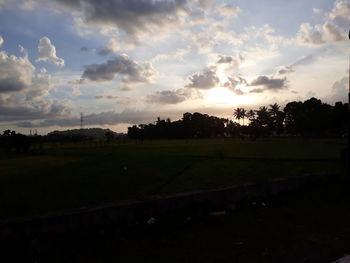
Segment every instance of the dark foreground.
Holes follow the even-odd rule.
[[[337,182],[297,192],[281,195],[272,199],[254,200],[238,204],[230,211],[226,211],[226,216],[218,216],[188,213],[176,216],[159,218],[152,225],[141,221],[139,225],[120,230],[112,229],[96,230],[92,228],[84,233],[73,233],[68,235],[40,236],[35,239],[18,242],[7,241],[6,244],[1,244],[2,258],[9,258],[6,262],[163,262],[306,262],[330,262],[346,254],[350,254],[350,200],[349,183],[341,183]]]

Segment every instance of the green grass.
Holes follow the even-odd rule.
[[[69,145],[58,148],[47,148],[39,155],[30,155],[0,154],[0,218],[4,218],[45,212],[128,199],[141,198],[149,195],[162,194],[232,185],[240,183],[262,181],[278,177],[295,176],[307,173],[334,171],[338,170],[338,159],[340,151],[345,146],[345,141],[329,139],[312,139],[307,140],[295,139],[270,139],[254,141],[228,140],[184,140],[162,141],[146,141],[140,145],[134,142],[111,145],[97,145],[83,144]]]

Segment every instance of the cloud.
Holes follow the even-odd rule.
[[[113,53],[120,50],[121,49],[121,45],[117,42],[115,38],[110,38],[106,46],[103,49],[99,50],[98,54],[102,56],[109,55],[107,54]]]
[[[308,23],[303,23],[305,24],[301,24],[297,35],[297,39],[300,44],[307,45],[317,45],[324,44],[325,42],[325,40],[323,38],[321,29],[317,26],[312,26]]]
[[[159,54],[154,57],[151,61],[153,62],[157,62],[163,60],[183,60],[183,56],[184,57],[190,53],[190,47],[185,47],[187,48],[178,48],[175,50],[169,53],[164,54]]]
[[[242,63],[244,61],[244,57],[242,55],[238,55],[234,57],[235,56],[222,55],[218,55],[218,59],[216,63],[219,66],[223,66],[228,70],[235,69],[239,67]]]
[[[82,78],[80,78],[80,79],[68,81],[68,84],[77,85],[83,85],[87,84],[87,83],[86,79]]]
[[[348,93],[349,77],[347,76],[345,77],[344,77],[338,81],[337,81],[332,85],[331,92],[330,100],[336,102],[338,101],[347,102]]]
[[[1,35],[0,38],[0,48],[4,42],[3,38],[2,37]]]
[[[341,32],[340,28],[339,28],[335,25],[331,23],[328,22],[323,25],[323,30],[325,34],[327,40],[328,38],[330,42],[336,42],[344,40],[344,38]]]
[[[54,45],[53,45],[48,37],[44,37],[39,40],[38,51],[38,59],[35,61],[39,61],[52,62],[59,66],[63,66],[64,64],[64,60],[61,58],[57,57],[56,53],[56,49]]]
[[[347,40],[346,34],[348,30],[348,26],[350,21],[350,2],[347,0],[343,0],[341,1],[335,1],[334,6],[330,13],[325,12],[325,22],[322,24],[318,24],[313,26],[308,23],[301,24],[299,30],[297,34],[297,42],[302,45],[314,46],[318,46],[324,44],[330,44],[339,42]],[[314,12],[323,12],[323,10],[315,9]]]
[[[80,49],[80,51],[85,52],[96,52],[96,49],[95,48],[91,48],[84,46],[83,45]]]
[[[239,77],[228,77],[227,83],[226,81],[223,86],[229,89],[237,95],[242,95],[245,93],[237,86],[240,85],[247,85],[247,81],[243,77],[237,76]]]
[[[299,66],[302,65],[306,65],[314,61],[315,59],[315,55],[306,55],[308,56],[304,56],[299,59],[292,64],[291,67]]]
[[[348,0],[344,0],[342,1],[336,1],[332,10],[329,15],[330,19],[340,22],[344,22],[348,25],[346,22],[349,22],[350,20],[350,3]]]
[[[186,11],[185,7],[187,0],[162,1],[146,0],[102,0],[98,1],[92,0],[76,0],[72,1],[66,0],[54,0],[68,7],[76,9],[82,12],[85,21],[89,24],[103,26],[113,26],[124,31],[131,37],[136,38],[138,33],[149,32],[154,32],[165,25],[178,23],[180,13]]]
[[[37,5],[37,3],[33,0],[27,0],[23,2],[22,2],[19,7],[24,10],[25,10],[29,11],[34,9]]]
[[[165,104],[177,104],[182,102],[188,99],[190,95],[189,91],[182,89],[177,89],[179,90],[172,91],[170,90],[158,91],[155,93],[147,96],[147,100],[146,101],[150,103]]]
[[[0,101],[0,122],[10,121],[33,120],[37,120],[49,118],[56,118],[59,116],[66,116],[70,115],[70,109],[64,101],[60,101],[49,99],[38,101],[37,100],[36,105],[25,104],[27,105],[3,105]]]
[[[36,74],[36,69],[29,60],[26,52],[21,58],[14,55],[9,55],[3,51],[0,54],[0,121],[4,121],[25,120],[45,118],[69,113],[69,108],[65,102],[61,102],[44,97],[47,95],[50,88],[50,79],[52,77],[43,70]]]
[[[206,89],[210,89],[213,88],[217,85],[218,85],[220,81],[216,73],[216,67],[211,66],[206,69],[202,72],[200,73],[196,73],[188,77],[188,79],[190,83],[185,86],[188,88]]]
[[[131,124],[142,123],[151,121],[155,118],[155,114],[147,111],[142,111],[124,110],[123,112],[119,113],[112,111],[97,113],[88,114],[84,114],[84,125],[88,126],[91,125],[113,125],[123,123],[133,123]],[[28,127],[26,128],[35,127],[48,127],[52,126],[71,127],[80,126],[80,117],[69,117],[67,118],[55,118],[47,119],[37,122],[30,122],[26,121],[17,123],[18,127]]]
[[[104,96],[98,95],[100,96],[95,96],[96,99],[112,99],[110,100],[120,99],[120,97],[118,96],[111,96],[113,95]]]
[[[294,70],[292,66],[286,66],[282,68],[278,71],[278,74],[285,75],[283,74],[287,74],[293,72],[294,72]]]
[[[250,91],[250,92],[255,93],[259,93],[263,92],[267,90],[273,91],[277,91],[282,89],[287,88],[287,79],[286,77],[282,78],[274,78],[272,75],[271,77],[262,75],[264,76],[259,76],[249,83],[249,86],[258,86],[258,88],[256,88]]]
[[[12,55],[7,55],[3,50],[0,54],[0,94],[3,93],[20,91],[31,88],[33,84],[33,76],[35,68],[29,60],[27,56],[19,57]]]
[[[91,81],[111,81],[117,76],[121,76],[123,84],[138,83],[146,83],[150,82],[152,78],[156,73],[151,64],[146,62],[144,63],[139,63],[132,60],[127,54],[117,55],[116,57],[101,64],[93,64],[85,66],[85,70],[82,76],[83,79],[87,79]]]
[[[230,64],[239,65],[244,59],[240,54],[240,56],[236,58],[232,56],[218,55],[218,59],[217,64]]]
[[[242,10],[238,7],[235,7],[229,4],[222,4],[224,5],[220,5],[216,10],[216,13],[220,15],[221,16],[228,18],[234,18],[238,17],[238,16],[241,11]]]
[[[291,64],[292,65],[282,67],[278,70],[278,74],[282,75],[287,74],[294,72],[295,72],[295,67],[306,65],[310,64],[311,63],[316,60],[319,56],[320,55],[316,55],[312,54],[311,55],[303,56]]]

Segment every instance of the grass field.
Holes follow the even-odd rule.
[[[0,156],[0,218],[5,218],[39,213],[121,200],[139,198],[151,195],[219,187],[246,182],[262,181],[278,177],[295,176],[307,173],[334,171],[339,169],[339,157],[340,151],[345,145],[345,141],[332,139],[270,139],[253,141],[223,140],[184,140],[162,141],[146,141],[142,143],[128,142],[110,145],[73,144],[63,146],[58,148],[48,147],[40,153],[28,155],[17,155],[3,152]]]

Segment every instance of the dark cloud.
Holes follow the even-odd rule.
[[[228,77],[228,81],[224,83],[224,87],[226,87],[228,88],[237,95],[243,95],[244,93],[241,89],[236,86],[241,85],[247,85],[247,80],[239,76],[237,77]]]
[[[27,54],[22,57],[17,57],[13,55],[9,55],[2,51],[0,54],[0,94],[10,93],[14,95],[19,92],[21,96],[26,96],[27,99],[30,99],[44,95],[48,90],[50,85],[49,81],[51,76],[44,72],[40,73],[35,73],[35,68],[28,58]]]
[[[27,105],[23,106],[17,105],[10,105],[12,106],[0,104],[0,122],[10,121],[31,120],[36,120],[48,118],[56,118],[59,116],[67,116],[70,112],[69,108],[62,102],[55,100],[46,100],[45,102],[37,103],[34,107]]]
[[[249,92],[260,93],[267,90],[273,91],[277,91],[282,89],[287,88],[287,79],[286,77],[282,78],[274,78],[272,75],[271,77],[267,76],[258,76],[257,78],[250,82],[249,86],[259,86],[259,87],[252,90]]]
[[[106,47],[101,49],[98,51],[98,54],[101,56],[106,56],[113,52],[112,50]]]
[[[220,55],[219,54],[218,59],[217,63],[219,64],[222,63],[226,63],[224,64],[228,63],[229,64],[233,62],[234,61],[234,57],[232,56],[225,56]]]
[[[135,37],[138,32],[151,31],[155,28],[159,28],[165,25],[178,22],[178,18],[179,12],[186,9],[187,0],[160,1],[148,0],[79,0],[72,1],[66,0],[54,0],[71,8],[79,8],[83,12],[86,22],[101,25],[113,25],[125,31],[129,35]]]
[[[150,82],[152,77],[155,73],[150,63],[139,63],[132,60],[129,56],[125,55],[119,55],[113,59],[109,60],[104,63],[100,64],[93,64],[85,66],[85,70],[82,76],[83,79],[87,79],[91,81],[111,81],[117,76],[121,76],[123,83],[145,83]]]
[[[14,92],[24,90],[28,88],[32,85],[32,78],[34,73],[35,67],[32,65],[27,56],[22,57],[18,57],[11,55],[7,55],[3,50],[0,54],[0,93]]]
[[[86,79],[82,78],[77,80],[68,81],[68,84],[77,85],[82,85],[87,84],[87,83]]]
[[[95,96],[96,99],[106,99],[113,100],[120,99],[120,97],[118,96],[113,96],[109,95],[107,96]]]
[[[155,117],[155,113],[146,112],[144,111],[130,111],[126,110],[120,113],[113,112],[113,111],[89,114],[84,115],[84,125],[88,126],[93,125],[113,125],[123,123],[130,123],[134,124],[148,122],[152,121]],[[30,122],[26,121],[17,123],[17,126],[22,127],[47,127],[54,126],[69,127],[80,126],[80,117],[72,117],[70,118],[57,118],[47,119],[42,121],[36,122]]]
[[[85,46],[84,46],[80,48],[80,51],[85,52],[91,52],[96,50],[93,48],[89,48]]]
[[[180,103],[188,99],[190,95],[191,94],[187,91],[183,89],[179,89],[175,91],[167,90],[161,91],[157,91],[156,93],[147,96],[147,102],[153,103],[164,104],[175,104]]]
[[[293,66],[286,66],[282,68],[277,72],[282,75],[287,74],[295,71],[294,70],[292,67]]]
[[[196,73],[188,77],[189,82],[190,83],[186,85],[186,87],[191,88],[205,89],[209,89],[213,88],[217,85],[218,85],[220,81],[216,73],[216,68],[214,67],[209,67],[202,72],[200,73]]]
[[[266,90],[265,89],[259,88],[255,88],[249,91],[251,93],[262,93]]]

